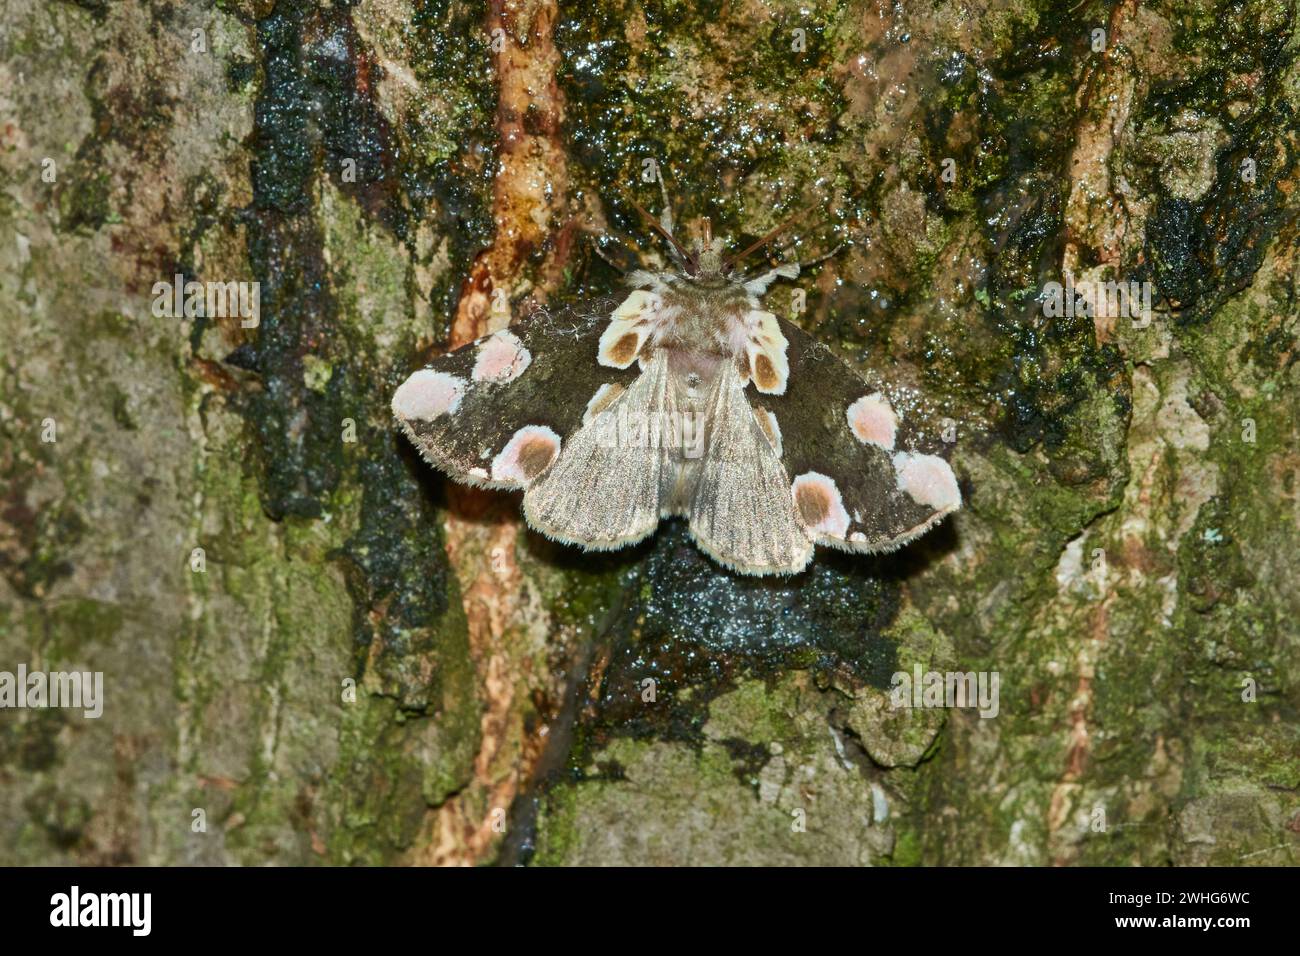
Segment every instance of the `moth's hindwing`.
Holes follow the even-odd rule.
[[[896,408],[885,389],[872,387],[830,351],[791,323],[780,321],[788,344],[789,377],[783,395],[757,394],[751,397],[761,423],[779,449],[791,482],[791,494],[798,519],[818,543],[855,551],[876,552],[893,550],[914,539],[962,504],[956,477],[944,457],[947,451],[936,435],[924,435],[906,409]]]
[[[484,337],[436,360],[412,374],[393,396],[392,409],[399,424],[427,461],[462,482],[485,487],[507,489],[527,488],[559,455],[565,442],[580,428],[591,406],[626,386],[639,374],[635,368],[625,370],[599,366],[594,360],[605,323],[578,318],[559,318],[541,313],[500,332]]]

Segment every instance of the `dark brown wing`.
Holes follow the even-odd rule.
[[[780,326],[788,342],[789,381],[783,395],[750,394],[755,408],[773,415],[783,460],[790,477],[796,512],[817,542],[854,551],[872,552],[893,550],[923,533],[962,504],[955,476],[945,458],[947,450],[937,435],[924,435],[909,412],[905,393],[871,386],[827,348],[784,319]]]
[[[618,369],[598,365],[598,343],[609,316],[589,318],[540,313],[502,331],[473,342],[413,373],[393,396],[392,409],[399,424],[427,461],[460,482],[481,486],[510,489],[525,487],[546,469],[559,452],[565,439],[578,430],[594,399],[599,406],[638,376],[638,368]]]

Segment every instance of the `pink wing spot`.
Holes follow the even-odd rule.
[[[880,392],[857,399],[847,410],[848,425],[859,442],[874,444],[887,451],[893,451],[895,443],[898,419],[891,407]]]
[[[478,347],[476,360],[472,373],[472,379],[477,382],[506,383],[518,378],[528,367],[531,362],[531,354],[518,338],[510,331],[501,331],[489,337]]]
[[[838,488],[833,480],[817,472],[809,472],[797,477],[792,485],[792,495],[797,514],[809,532],[844,539],[850,522]]]
[[[893,457],[898,487],[919,504],[944,512],[954,510],[961,506],[961,494],[954,474],[947,462],[937,456],[900,452]]]
[[[392,400],[392,411],[399,419],[431,421],[444,414],[454,414],[463,398],[467,384],[464,379],[428,368],[416,371],[399,387]]]
[[[549,426],[529,425],[516,431],[504,448],[493,460],[491,466],[491,476],[494,481],[513,484],[521,487],[526,486],[545,470],[559,454],[561,442],[559,437]]]

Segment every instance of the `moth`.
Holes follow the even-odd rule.
[[[801,266],[789,262],[748,278],[735,270],[740,255],[724,257],[726,243],[703,228],[687,249],[674,238],[670,205],[657,221],[641,210],[670,246],[675,270],[628,272],[629,294],[604,321],[565,327],[541,314],[468,344],[411,374],[392,397],[394,417],[425,460],[462,484],[522,491],[526,523],[546,537],[591,551],[618,549],[649,537],[664,518],[682,517],[698,547],[726,568],[748,575],[793,574],[807,567],[818,544],[862,554],[891,551],[920,536],[962,505],[958,483],[940,448],[881,386],[873,387],[822,344],[760,304],[773,282],[798,276]]]

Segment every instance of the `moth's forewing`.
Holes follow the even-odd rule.
[[[919,430],[906,409],[893,408],[885,392],[871,386],[827,348],[784,319],[780,324],[788,343],[789,378],[784,395],[753,394],[754,405],[773,413],[781,436],[782,459],[791,480],[795,511],[819,543],[850,550],[869,552],[893,550],[920,535],[962,504],[956,480],[946,461],[948,446]]]
[[[410,376],[394,395],[392,406],[398,422],[426,460],[459,481],[480,486],[509,489],[526,487],[553,462],[567,440],[580,428],[589,402],[604,385],[628,385],[639,373],[635,367],[624,370],[599,366],[595,360],[599,340],[606,323],[607,312],[601,317],[540,313],[435,360]]]

